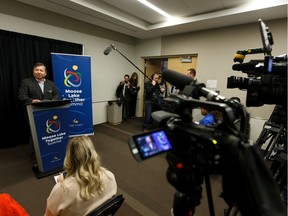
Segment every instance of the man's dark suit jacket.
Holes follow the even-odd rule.
[[[21,81],[21,83],[18,94],[18,98],[24,105],[27,104],[32,103],[33,98],[34,99],[45,100],[59,100],[59,97],[57,89],[53,81],[47,80],[44,83],[44,90],[43,94],[37,80],[33,77],[29,78],[27,78]]]

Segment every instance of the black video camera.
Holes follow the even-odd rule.
[[[246,50],[238,50],[234,57],[234,62],[240,62],[233,65],[232,69],[236,71],[241,71],[249,76],[247,78],[234,76],[227,77],[227,88],[238,88],[241,90],[247,90],[246,103],[246,107],[256,106],[254,107],[261,106],[264,104],[274,104],[281,105],[286,107],[287,95],[287,54],[276,57],[271,56],[272,46],[274,44],[271,32],[269,30],[261,19],[257,20],[259,22],[261,37],[262,38],[263,48],[250,49]],[[250,54],[255,54],[258,53],[264,53],[264,60],[251,60],[250,62],[244,63],[243,62],[245,55]]]
[[[169,167],[166,174],[168,182],[177,190],[174,196],[173,212],[175,216],[186,215],[195,211],[195,207],[200,204],[202,190],[201,186],[205,178],[208,179],[210,174],[223,174],[223,168],[227,162],[232,160],[234,154],[228,152],[236,150],[240,145],[247,146],[247,134],[241,133],[234,124],[234,110],[246,112],[242,109],[242,105],[236,101],[227,99],[214,92],[207,89],[202,84],[193,86],[193,94],[189,85],[180,90],[183,92],[191,92],[191,94],[196,95],[201,92],[214,101],[202,101],[183,94],[179,95],[172,95],[164,100],[161,111],[153,112],[152,116],[154,120],[154,129],[150,131],[132,136],[129,140],[129,145],[132,153],[137,160],[141,161],[162,153],[167,153],[166,157]],[[199,107],[203,107],[212,110],[219,110],[223,115],[223,123],[209,127],[194,123],[192,114],[194,109]],[[173,76],[175,72],[167,70],[163,72],[163,77]],[[242,114],[243,120],[249,118],[249,115]]]

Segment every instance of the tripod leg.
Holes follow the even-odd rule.
[[[205,175],[205,181],[207,196],[209,208],[210,214],[210,216],[214,216],[215,215],[213,202],[212,193],[210,180],[209,175]]]
[[[274,132],[272,133],[274,133],[270,142],[268,146],[267,145],[267,150],[264,156],[264,160],[267,161],[268,159],[272,159],[270,158],[272,153],[275,149],[277,145],[278,144],[279,144],[281,134],[282,130],[281,127],[279,130],[278,128],[278,133]]]

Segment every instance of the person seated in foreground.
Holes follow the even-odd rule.
[[[58,177],[56,185],[53,188],[47,200],[45,216],[54,216],[58,215],[65,216],[73,216],[86,215],[98,207],[111,197],[117,193],[117,184],[113,173],[102,166],[100,157],[97,153],[92,141],[88,136],[80,136],[78,137],[74,137],[70,139],[67,145],[66,155],[64,161],[64,169],[65,177],[63,173]]]

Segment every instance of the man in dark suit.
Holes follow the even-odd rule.
[[[152,155],[157,152],[159,151],[159,147],[157,146],[155,142],[151,136],[152,135],[147,135],[142,141],[141,146],[141,150],[144,155],[145,156]]]
[[[130,97],[129,90],[130,92],[130,88],[129,75],[127,74],[124,75],[124,80],[120,82],[118,86],[117,85],[116,93],[116,97],[121,101],[122,105],[122,119],[123,121],[127,121],[129,116]]]
[[[43,63],[36,63],[33,67],[33,77],[22,80],[21,83],[18,93],[18,99],[22,102],[24,106],[31,103],[35,103],[43,101],[52,100],[59,100],[59,97],[57,89],[53,81],[49,80],[45,78],[47,74],[46,67]],[[37,166],[34,147],[31,132],[30,134],[30,143],[32,151],[32,160],[33,166]],[[25,109],[25,117],[28,122],[29,123],[27,114]]]
[[[21,83],[18,94],[18,98],[24,105],[26,104],[38,102],[45,100],[58,100],[59,98],[58,92],[54,82],[50,81],[45,78],[47,74],[46,68],[44,64],[42,63],[36,63],[33,68],[33,77],[22,80]]]

